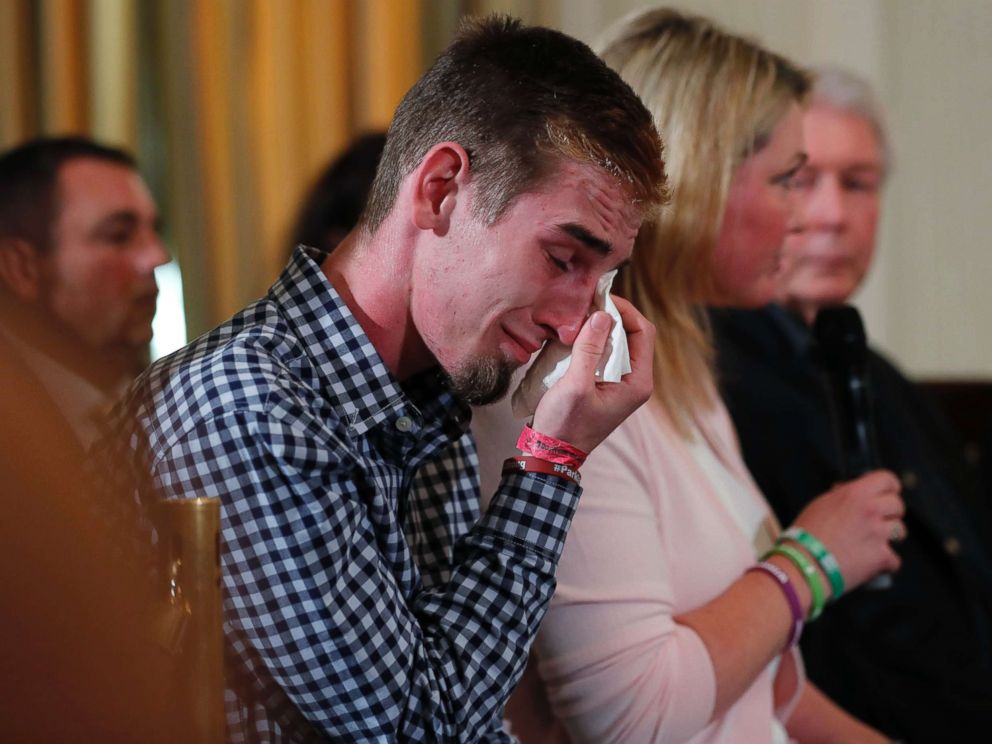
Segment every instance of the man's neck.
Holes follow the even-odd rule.
[[[358,228],[348,235],[323,262],[322,271],[359,323],[388,369],[399,382],[437,363],[416,330],[410,311],[410,274],[413,236],[401,234],[386,222],[372,235]]]
[[[130,347],[92,347],[33,308],[5,306],[0,320],[6,332],[20,343],[47,357],[108,395],[116,396],[123,384],[133,379],[138,369],[136,350]]]
[[[816,304],[804,303],[793,298],[785,297],[778,302],[790,312],[802,319],[805,324],[812,329],[816,316],[820,308]]]
[[[29,343],[20,335],[11,331],[5,324],[0,324],[0,334],[5,349],[9,348],[38,385],[44,390],[73,432],[84,449],[88,449],[101,434],[101,423],[112,405],[123,395],[128,378],[118,377],[116,387],[96,385],[91,377],[80,374],[79,365],[71,366],[65,363],[64,355],[58,358],[42,350],[35,344]]]

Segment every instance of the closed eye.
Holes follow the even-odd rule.
[[[99,221],[91,234],[99,240],[118,247],[124,247],[129,244],[139,229],[140,219],[136,214],[130,211],[118,211],[110,214]]]
[[[809,168],[803,168],[793,176],[790,182],[791,188],[802,190],[809,189],[816,183],[818,176],[816,172]]]
[[[808,156],[804,153],[798,153],[794,157],[792,166],[771,179],[772,184],[782,187],[787,190],[793,187],[796,175],[801,171],[808,161]]]
[[[842,187],[848,191],[858,191],[872,193],[878,191],[879,183],[877,176],[869,175],[845,175],[842,179]]]
[[[562,272],[568,272],[572,267],[572,262],[571,257],[565,258],[555,254],[554,250],[546,250],[545,254],[550,263],[558,270]]]
[[[128,244],[132,238],[132,231],[113,230],[115,231],[109,231],[103,235],[107,242],[120,246]]]
[[[795,185],[795,179],[801,168],[801,164],[800,164],[773,178],[773,183],[788,189]]]

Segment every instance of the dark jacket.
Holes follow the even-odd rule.
[[[908,537],[898,548],[903,563],[888,589],[859,588],[843,597],[804,631],[802,646],[809,677],[846,710],[894,737],[911,742],[963,741],[977,731],[992,731],[992,543],[987,541],[987,515],[955,460],[957,450],[949,426],[916,388],[879,354],[869,351],[868,370],[882,464],[902,478]],[[808,502],[841,480],[840,452],[832,426],[828,389],[816,363],[813,339],[801,321],[777,306],[755,311],[720,310],[711,312],[718,349],[718,375],[723,395],[738,429],[745,461],[783,525],[789,525]]]
[[[169,709],[170,693],[177,680],[175,658],[153,642],[158,636],[146,621],[161,616],[166,594],[165,586],[153,587],[127,551],[133,511],[114,492],[93,491],[86,473],[86,457],[71,427],[13,348],[0,333],[0,544],[3,550],[0,572],[3,602],[0,620],[0,713],[4,741],[108,741],[175,742],[189,714]]]

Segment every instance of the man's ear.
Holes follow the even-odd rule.
[[[40,257],[33,245],[22,239],[11,237],[1,237],[0,242],[0,280],[12,294],[24,302],[35,302],[40,294],[41,276]]]
[[[434,146],[422,160],[414,172],[413,187],[413,221],[418,228],[433,231],[442,236],[447,233],[451,214],[460,198],[464,199],[470,171],[469,158],[463,147],[454,142],[445,142]]]

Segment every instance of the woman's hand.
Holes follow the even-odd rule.
[[[794,524],[803,528],[821,541],[836,557],[848,589],[859,585],[880,573],[898,569],[901,561],[889,543],[904,539],[906,532],[904,521],[905,507],[900,495],[902,485],[894,474],[885,470],[877,470],[851,481],[840,484],[809,503],[796,519]]]

